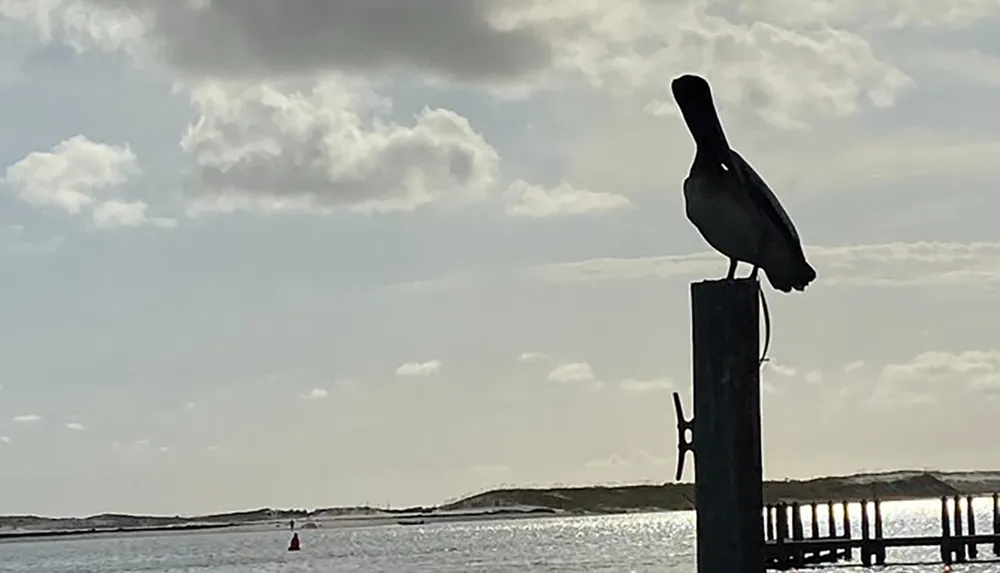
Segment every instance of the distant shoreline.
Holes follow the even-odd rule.
[[[319,529],[381,525],[417,526],[430,523],[536,517],[636,513],[689,510],[694,508],[694,489],[691,483],[668,483],[659,485],[601,486],[496,489],[439,506],[386,509],[366,507],[338,507],[310,511],[267,509],[186,517],[171,517],[116,514],[105,514],[81,518],[49,518],[29,515],[0,517],[0,541],[99,535],[258,529],[287,529],[293,520],[299,529]],[[866,498],[877,497],[885,501],[931,499],[944,496],[987,495],[1000,491],[1000,471],[945,472],[909,470],[799,480],[769,481],[764,484],[765,501],[769,503],[781,501],[804,503],[834,501],[856,502]]]

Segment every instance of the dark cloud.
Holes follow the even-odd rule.
[[[552,58],[552,48],[542,33],[528,29],[501,30],[493,24],[503,5],[499,0],[206,0],[186,2],[179,0],[89,0],[94,3],[139,15],[149,25],[149,34],[164,58],[179,69],[191,73],[224,76],[309,74],[328,70],[416,68],[458,79],[480,80],[516,78],[548,66]]]

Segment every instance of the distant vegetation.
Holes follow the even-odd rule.
[[[990,494],[1000,490],[1000,472],[938,472],[909,471],[819,478],[806,480],[767,481],[764,485],[765,502],[858,501],[876,496],[884,500],[935,498],[941,496]],[[694,508],[694,486],[689,483],[669,483],[661,485],[646,485],[611,487],[586,486],[582,487],[528,489],[522,488],[493,490],[442,506],[441,510],[482,508],[509,505],[541,506],[576,513],[617,513],[625,511],[689,510]]]
[[[455,510],[480,510],[484,513],[505,513],[504,507],[535,507],[538,513],[558,511],[580,514],[688,510],[694,508],[694,487],[688,483],[669,483],[661,485],[644,485],[609,487],[600,486],[496,489],[437,507],[413,507],[395,510],[369,507],[348,507],[320,509],[311,511],[266,509],[188,517],[139,516],[115,514],[105,514],[82,518],[51,518],[28,515],[0,517],[1,537],[45,530],[73,531],[81,533],[102,531],[184,529],[232,526],[253,523],[338,517],[380,517],[423,515],[429,516]],[[875,496],[885,500],[919,499],[958,495],[982,495],[1000,491],[1000,472],[950,472],[904,471],[800,480],[770,481],[764,484],[765,502],[857,501]]]

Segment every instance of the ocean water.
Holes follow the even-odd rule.
[[[544,572],[687,573],[694,571],[694,515],[690,512],[674,513],[485,521],[404,526],[396,525],[308,530],[300,531],[304,549],[296,553],[287,552],[288,530],[242,531],[109,536],[97,538],[0,542],[0,572],[75,573],[279,573],[304,572],[467,573],[471,572],[526,573]],[[932,502],[885,503],[883,507],[886,535],[938,534],[939,504]],[[888,563],[933,562],[938,557],[935,549],[889,550]],[[1000,573],[1000,563],[975,563],[953,567],[955,572]],[[989,501],[980,499],[976,507],[980,533],[990,531]],[[939,564],[914,564],[894,567],[892,571],[941,572]],[[980,558],[993,559],[990,547],[980,547]],[[864,571],[859,567],[836,567],[846,573]]]

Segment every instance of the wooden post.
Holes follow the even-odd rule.
[[[941,526],[942,530],[941,541],[941,559],[944,564],[949,565],[953,563],[953,553],[951,545],[950,518],[947,497],[940,497],[941,507]]]
[[[693,341],[694,436],[698,446],[695,457],[697,520],[697,563],[699,573],[762,573],[764,569],[764,534],[761,513],[763,506],[761,443],[759,357],[760,346],[758,282],[748,279],[702,281],[691,285]]]
[[[971,537],[976,537],[976,522],[974,508],[974,498],[970,494],[966,499],[967,534]],[[974,541],[970,541],[967,546],[967,554],[970,559],[978,559],[978,546]]]
[[[993,493],[992,498],[992,531],[994,535],[1000,535],[1000,494],[997,493]],[[1000,542],[994,542],[992,549],[995,557],[1000,557]]]
[[[851,522],[849,512],[850,505],[848,501],[842,501],[843,511],[842,517],[843,527],[843,537],[848,540],[852,539]],[[843,550],[843,560],[848,561],[853,560],[853,549],[849,546]]]
[[[881,506],[881,500],[877,497],[874,498],[874,535],[875,543],[874,547],[876,552],[875,555],[875,564],[880,566],[885,565],[886,555],[886,548],[884,540],[883,527],[883,520]]]
[[[788,539],[788,510],[787,505],[783,502],[779,502],[776,508],[776,546],[775,544],[776,568],[779,570],[786,570],[790,568],[790,563],[788,550],[783,546]]]
[[[959,537],[963,536],[963,523],[961,501],[960,496],[953,496],[954,510],[953,516],[954,520],[954,536]],[[953,546],[955,553],[955,563],[963,563],[967,561],[966,544],[957,541]]]
[[[765,520],[766,540],[773,541],[775,538],[774,517],[773,515],[775,508],[769,505],[765,507]]]
[[[860,517],[862,542],[860,551],[862,564],[865,567],[870,567],[872,564],[872,556],[870,538],[870,528],[868,510],[868,500],[864,499],[861,502],[861,513]]]

